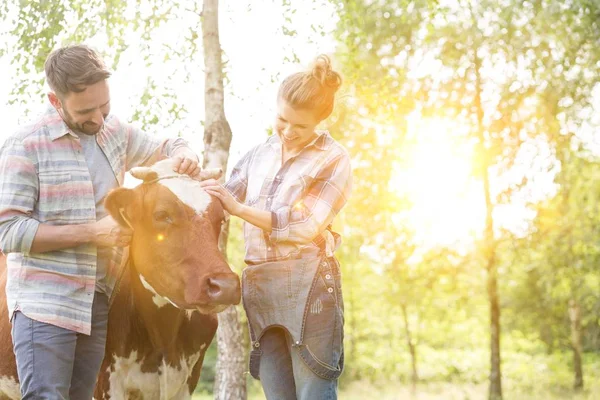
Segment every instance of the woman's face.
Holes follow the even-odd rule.
[[[313,110],[301,109],[293,109],[285,100],[279,99],[277,105],[277,113],[274,128],[274,133],[278,135],[282,143],[284,150],[295,153],[299,151],[316,137],[315,128],[320,121],[314,115]]]

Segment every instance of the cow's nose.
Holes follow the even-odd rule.
[[[212,302],[219,304],[224,304],[228,305],[233,304],[239,304],[241,295],[240,284],[238,276],[232,273],[220,274],[208,278],[208,294]]]

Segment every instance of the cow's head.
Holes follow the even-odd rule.
[[[130,256],[143,286],[157,295],[154,300],[159,307],[169,302],[180,309],[198,310],[204,313],[222,312],[228,305],[240,303],[240,286],[238,276],[232,272],[219,250],[218,239],[224,213],[220,202],[206,193],[197,181],[173,171],[173,161],[167,158],[150,167],[132,168],[131,175],[145,182],[132,189],[119,188],[110,192],[105,201],[105,207],[114,219],[124,226],[131,226],[134,231],[130,249]]]

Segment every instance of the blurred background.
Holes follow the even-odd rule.
[[[344,79],[334,114],[322,125],[351,152],[355,191],[333,227],[344,239],[338,254],[342,267],[344,289],[346,369],[341,378],[340,399],[600,399],[600,84],[600,4],[595,0],[474,1],[336,0],[221,0],[218,12],[225,90],[225,113],[233,132],[228,169],[249,149],[267,138],[271,128],[278,85],[287,74],[307,67],[319,53],[327,53]],[[205,119],[201,0],[62,0],[29,2],[10,0],[0,3],[0,141],[46,107],[43,62],[53,48],[75,42],[85,42],[101,52],[115,74],[110,80],[112,112],[157,136],[183,136],[201,154]],[[228,248],[229,260],[239,273],[243,267],[243,242],[240,220],[231,219]],[[216,339],[206,357],[197,398],[212,398],[217,356]],[[249,398],[264,398],[256,381],[248,380]],[[245,351],[249,348],[243,311],[238,309]]]

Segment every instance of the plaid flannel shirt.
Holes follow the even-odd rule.
[[[67,126],[52,106],[39,119],[8,138],[0,150],[0,248],[7,256],[7,276],[6,293],[10,319],[17,310],[33,319],[89,335],[91,328],[91,313],[96,277],[96,245],[87,244],[72,248],[42,253],[31,253],[30,249],[40,223],[55,225],[84,224],[97,221],[92,182],[79,139]],[[105,154],[119,184],[123,184],[125,172],[138,165],[151,164],[163,156],[170,156],[177,148],[188,145],[182,139],[164,140],[146,135],[142,131],[119,121],[115,116],[108,116],[103,129],[95,136],[99,146]],[[107,296],[111,295],[123,256],[123,249],[114,248],[112,259],[107,268]]]
[[[315,253],[324,248],[329,256],[340,244],[339,235],[330,230],[332,221],[346,203],[351,191],[351,169],[349,156],[345,149],[330,136],[328,132],[322,132],[297,155],[282,165],[282,143],[277,135],[270,136],[266,142],[252,149],[236,165],[225,187],[237,200],[249,206],[272,212],[272,232],[268,234],[260,228],[244,222],[245,254],[245,263],[252,264],[285,259],[300,253]]]

